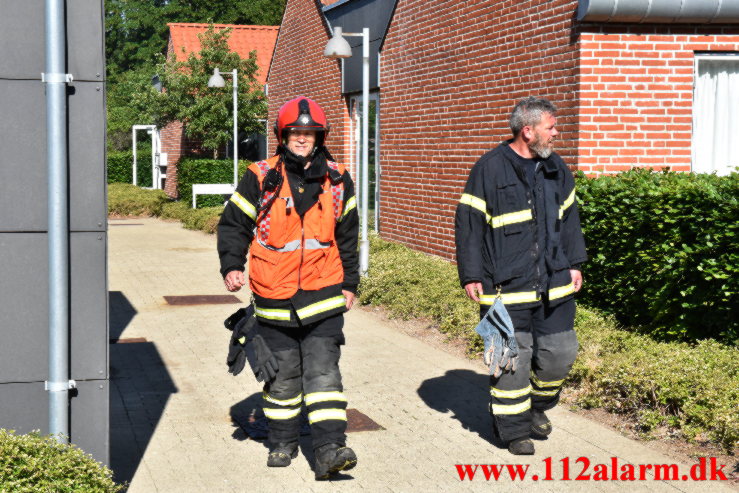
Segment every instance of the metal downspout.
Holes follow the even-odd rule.
[[[45,385],[49,395],[49,433],[53,434],[59,442],[66,443],[69,438],[69,390],[73,385],[69,378],[69,240],[67,176],[67,119],[66,88],[72,77],[66,74],[66,63],[65,0],[46,0],[45,5],[45,72],[42,79],[45,84],[46,102],[48,189],[48,238],[49,328],[49,378]]]

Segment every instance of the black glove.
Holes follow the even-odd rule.
[[[265,342],[261,335],[257,334],[248,342],[252,347],[255,357],[253,362],[250,357],[249,361],[253,371],[258,381],[268,383],[275,379],[278,370],[278,362],[274,355]],[[251,351],[246,350],[246,355],[249,357]]]
[[[240,335],[241,330],[247,321],[246,317],[243,317],[235,324],[229,345],[229,349],[227,358],[228,372],[236,376],[242,371],[245,365],[246,357],[245,347],[246,337],[245,335]]]
[[[270,382],[274,379],[278,370],[278,362],[264,340],[258,333],[253,304],[237,311],[224,321],[224,325],[232,331],[227,359],[228,371],[236,377],[243,369],[247,360],[258,381]]]

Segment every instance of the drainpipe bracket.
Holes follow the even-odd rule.
[[[48,391],[55,392],[64,391],[77,388],[76,381],[74,380],[69,380],[66,382],[53,382],[45,381],[45,390]]]
[[[74,79],[72,74],[58,73],[42,73],[41,76],[42,83],[68,83],[66,84],[72,83]]]

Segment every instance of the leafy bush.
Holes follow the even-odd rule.
[[[133,151],[108,151],[107,156],[107,183],[132,183]],[[140,186],[152,186],[151,151],[151,147],[141,146],[137,151],[137,184]]]
[[[190,158],[182,158],[178,165],[178,194],[180,199],[188,204],[192,204],[192,184],[214,184],[233,183],[233,160],[198,159]],[[205,207],[222,206],[225,199],[221,196],[209,195],[199,196],[197,200],[198,208]],[[247,161],[239,161],[238,170],[239,177],[243,175],[251,163]]]
[[[162,190],[146,190],[130,184],[116,183],[108,184],[108,213],[112,215],[121,216],[157,216],[161,215],[162,209],[170,200]]]
[[[647,336],[618,329],[614,320],[595,311],[578,306],[576,328],[581,345],[579,354],[568,379],[568,386],[574,387],[576,401],[585,407],[602,407],[609,411],[630,416],[645,433],[658,426],[665,426],[680,430],[687,439],[698,438],[712,441],[722,446],[728,453],[732,453],[739,439],[739,366],[739,350],[710,340],[701,341],[694,345],[676,342],[658,342]]]
[[[713,338],[735,344],[739,341],[739,262],[739,173],[723,176],[633,170],[622,174],[589,179],[580,176],[578,180],[578,196],[584,232],[591,260],[585,266],[587,285],[582,298],[588,304],[615,314],[621,323],[645,327],[652,335],[664,340],[694,340]]]
[[[45,491],[85,492],[93,491],[100,492],[118,492],[125,488],[113,481],[111,471],[75,446],[58,443],[53,437],[40,435],[36,432],[25,435],[17,435],[12,431],[0,429],[0,491],[26,492]]]
[[[739,350],[711,341],[703,341],[694,346],[684,343],[655,341],[649,337],[618,328],[615,319],[579,305],[575,325],[581,346],[579,355],[568,380],[568,387],[573,387],[578,404],[587,407],[603,407],[610,411],[628,415],[645,431],[661,425],[681,430],[687,438],[699,437],[712,440],[731,453],[739,439],[739,368],[736,363],[739,358]],[[464,339],[470,352],[482,352],[482,341],[473,329],[479,320],[479,307],[467,299],[459,285],[455,267],[446,261],[373,237],[371,241],[371,258],[367,277],[360,283],[360,301],[364,304],[381,304],[394,315],[404,318],[418,317],[429,318],[439,324],[441,332]]]

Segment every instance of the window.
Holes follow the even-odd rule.
[[[734,151],[733,146],[739,143],[739,53],[730,55],[696,55],[693,109],[692,161],[692,171],[699,173],[716,173],[724,176],[739,166],[739,152]]]

